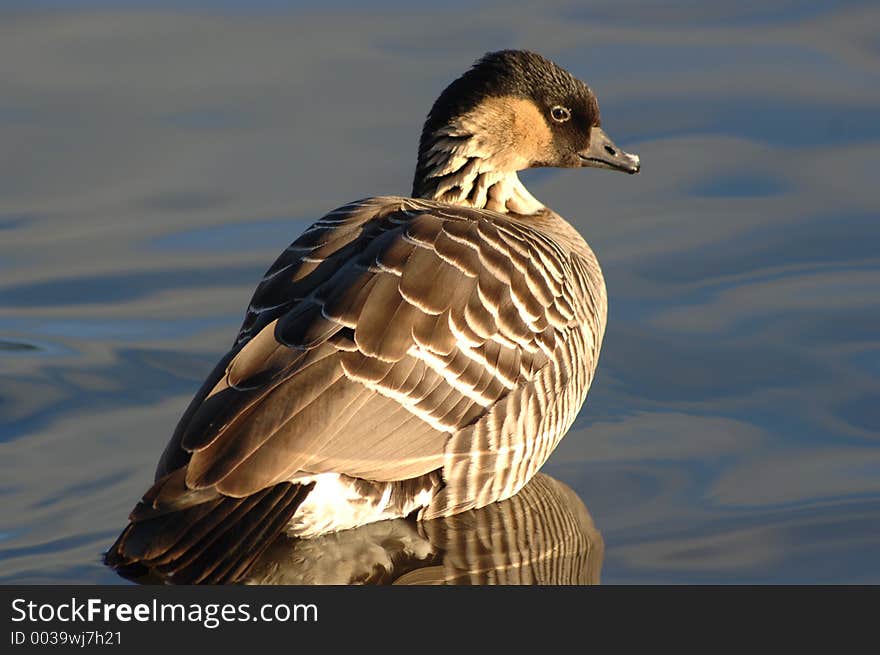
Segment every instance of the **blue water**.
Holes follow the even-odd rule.
[[[413,4],[229,2],[0,2],[0,477],[0,582],[118,582],[98,561],[152,477],[156,460],[188,400],[231,341],[258,276],[309,221],[350,199],[409,190],[420,124],[436,94],[482,52],[507,46],[540,50],[591,84],[599,98],[605,128],[619,145],[642,156],[643,172],[635,178],[601,171],[532,171],[523,176],[533,193],[572,221],[589,240],[604,266],[610,301],[609,322],[597,377],[579,420],[543,470],[576,490],[604,539],[603,583],[661,582],[880,583],[880,195],[877,183],[880,166],[880,7],[870,2],[664,3],[503,3]]]

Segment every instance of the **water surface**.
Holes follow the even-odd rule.
[[[534,194],[570,219],[589,240],[604,266],[610,300],[609,324],[596,381],[579,419],[544,470],[576,491],[605,540],[602,582],[791,582],[880,583],[880,196],[876,182],[880,158],[880,8],[866,2],[691,3],[617,2],[447,5],[311,3],[242,2],[4,3],[0,6],[0,505],[0,582],[122,582],[98,562],[152,476],[156,460],[191,395],[232,340],[255,282],[281,249],[319,215],[355,197],[409,191],[420,123],[439,90],[484,51],[506,47],[538,49],[589,82],[598,94],[606,130],[621,146],[642,156],[643,173],[635,178],[602,171],[533,171],[524,176]]]

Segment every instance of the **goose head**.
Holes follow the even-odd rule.
[[[506,50],[487,54],[445,89],[433,105],[423,128],[413,188],[413,196],[497,211],[532,214],[545,208],[525,188],[516,175],[517,171],[533,167],[602,168],[634,174],[640,171],[639,157],[619,149],[602,129],[597,98],[586,84],[546,58],[528,51]]]

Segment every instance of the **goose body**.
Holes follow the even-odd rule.
[[[516,178],[516,170],[533,165],[596,166],[638,172],[638,158],[619,151],[598,127],[598,108],[589,88],[552,63],[530,52],[491,53],[444,91],[425,123],[412,197],[372,197],[343,206],[320,219],[284,251],[260,281],[234,343],[193,399],[161,458],[154,484],[130,515],[131,522],[108,553],[107,563],[123,570],[144,568],[188,582],[238,580],[277,533],[308,538],[385,519],[413,516],[424,520],[447,517],[514,496],[537,472],[569,428],[583,404],[596,369],[607,316],[606,289],[598,261],[584,239],[567,221],[535,199]],[[555,88],[558,99],[541,99]]]

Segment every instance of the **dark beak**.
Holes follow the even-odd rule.
[[[638,155],[630,154],[617,147],[602,129],[598,127],[592,127],[590,135],[590,145],[588,149],[578,153],[583,166],[616,170],[632,174],[638,173],[640,169],[640,160]]]

